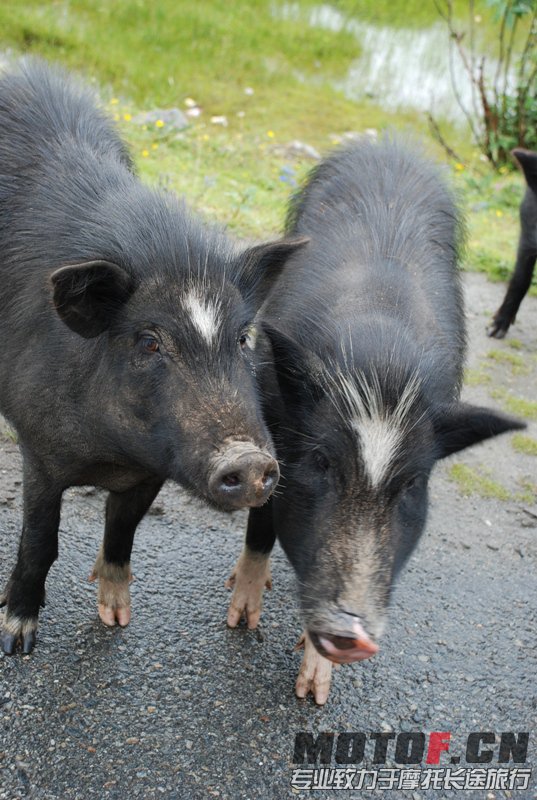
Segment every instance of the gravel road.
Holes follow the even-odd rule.
[[[375,659],[336,670],[328,705],[318,709],[311,699],[298,701],[292,692],[301,656],[292,650],[300,631],[292,574],[281,551],[276,552],[273,565],[274,590],[267,594],[259,631],[226,629],[228,594],[223,586],[240,550],[246,514],[219,515],[192,500],[177,486],[167,484],[138,532],[133,555],[133,621],[127,629],[105,630],[96,617],[95,585],[86,582],[102,535],[104,493],[91,489],[71,489],[65,496],[60,533],[60,558],[52,568],[47,585],[47,607],[42,611],[36,651],[29,657],[0,657],[0,798],[151,800],[155,798],[250,800],[309,796],[308,792],[291,788],[295,735],[300,731],[368,734],[365,759],[356,767],[371,769],[374,746],[369,733],[451,732],[451,752],[440,759],[444,767],[455,753],[463,754],[470,732],[530,732],[527,763],[536,771],[527,790],[433,790],[416,786],[394,790],[314,791],[314,798],[483,798],[537,797],[537,633],[537,457],[516,452],[508,435],[455,457],[437,468],[431,484],[432,505],[428,528],[395,592],[389,627]],[[501,406],[509,395],[537,401],[537,299],[527,297],[509,338],[500,342],[485,338],[485,326],[501,299],[504,287],[487,283],[481,275],[466,275],[470,332],[470,382],[463,395],[471,401]],[[0,439],[0,584],[5,583],[15,558],[21,515],[21,463],[16,444],[6,435]],[[449,474],[454,462],[478,471],[490,470],[490,478],[505,489],[506,499],[465,496]],[[394,742],[390,739],[386,767],[394,767]],[[537,439],[537,422],[532,421],[527,434]],[[490,768],[499,767],[496,746]]]

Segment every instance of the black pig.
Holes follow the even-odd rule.
[[[534,269],[537,258],[537,152],[520,149],[511,151],[522,167],[527,185],[525,194],[520,207],[520,223],[521,229],[515,268],[502,304],[494,316],[492,324],[488,332],[489,336],[502,339],[506,334],[511,324],[515,322],[517,312],[521,303],[531,284]]]
[[[24,460],[24,517],[18,559],[1,601],[7,608],[1,634],[3,652],[12,654],[20,640],[24,654],[33,649],[39,606],[43,601],[46,575],[56,556],[62,492],[71,485],[92,484],[109,489],[104,538],[92,575],[99,580],[99,614],[104,623],[126,625],[130,618],[130,557],[135,529],[168,477],[215,506],[227,510],[264,503],[280,477],[257,397],[254,376],[254,315],[288,255],[303,243],[280,241],[238,252],[221,233],[201,225],[174,196],[143,187],[133,173],[130,157],[112,125],[88,93],[62,72],[32,61],[0,80],[0,338],[0,409],[17,431]]]
[[[385,140],[380,145],[361,141],[335,153],[316,168],[290,208],[288,234],[309,236],[311,244],[291,258],[260,314],[272,346],[275,368],[267,367],[262,376],[266,413],[282,467],[281,492],[262,508],[250,511],[245,548],[227,586],[234,586],[227,624],[235,626],[244,612],[250,628],[259,620],[263,587],[270,582],[269,554],[277,536],[297,574],[306,648],[295,691],[300,698],[312,690],[318,704],[326,702],[333,663],[354,662],[375,654],[386,619],[393,581],[416,544],[427,519],[429,475],[436,461],[486,438],[524,425],[499,414],[459,402],[465,346],[465,326],[457,257],[461,234],[460,217],[439,170],[396,141]]]

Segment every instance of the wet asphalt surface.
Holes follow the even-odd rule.
[[[447,476],[448,462],[438,467],[431,483],[431,509],[428,528],[395,592],[387,633],[375,659],[336,670],[328,703],[322,709],[293,695],[300,656],[292,650],[301,630],[291,570],[279,549],[273,560],[274,590],[267,593],[259,631],[227,630],[225,622],[229,594],[223,585],[241,549],[246,514],[221,515],[190,499],[178,486],[167,484],[138,531],[133,554],[133,619],[128,629],[105,629],[96,616],[95,586],[87,581],[102,536],[104,493],[91,489],[71,490],[65,495],[60,532],[60,555],[47,582],[47,606],[41,613],[37,647],[30,657],[0,657],[0,800],[26,797],[53,800],[97,798],[227,798],[235,800],[305,797],[310,793],[290,789],[295,733],[302,731],[358,732],[449,731],[452,735],[450,756],[463,753],[469,732],[530,732],[527,766],[534,765],[535,774],[527,791],[409,789],[366,791],[315,791],[311,797],[480,798],[537,797],[537,619],[537,500],[528,496],[528,486],[537,482],[537,458],[515,453],[507,436],[453,458],[474,467],[484,466],[515,495],[508,501],[463,496]],[[472,367],[489,375],[489,382],[466,389],[465,398],[497,406],[490,394],[498,387],[530,400],[537,398],[537,299],[527,297],[510,338],[518,338],[527,369],[517,373],[510,364],[486,356],[492,350],[515,353],[508,343],[486,340],[483,328],[502,298],[503,286],[488,284],[480,275],[468,275]],[[20,459],[16,445],[6,436],[0,440],[0,581],[3,585],[15,560],[21,514]],[[363,767],[371,768],[373,744],[368,740]],[[388,749],[387,766],[394,766],[393,741]],[[537,438],[537,422],[532,422],[529,433]],[[490,766],[497,768],[497,748]]]

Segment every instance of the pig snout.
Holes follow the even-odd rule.
[[[378,645],[370,638],[355,618],[348,627],[348,631],[344,635],[318,631],[314,632],[309,631],[309,635],[314,645],[320,654],[334,663],[350,663],[369,658],[377,653],[379,649]]]
[[[230,445],[224,450],[219,455],[214,461],[209,480],[209,492],[218,505],[229,510],[247,507],[257,507],[265,503],[277,485],[280,475],[277,462],[269,453],[258,448],[252,442],[239,442]]]

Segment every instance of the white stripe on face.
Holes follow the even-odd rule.
[[[219,303],[202,297],[193,289],[183,298],[183,305],[185,309],[189,314],[193,325],[209,345],[216,339],[221,321],[221,316]]]
[[[365,382],[362,376],[349,377],[340,375],[338,382],[340,390],[343,394],[346,406],[351,415],[353,427],[357,433],[360,445],[361,454],[369,480],[373,488],[378,487],[386,475],[391,464],[397,455],[408,423],[408,415],[419,393],[420,383],[416,376],[408,381],[396,407],[393,411],[386,410],[380,383],[378,378],[370,384]]]
[[[354,427],[358,434],[363,462],[371,484],[373,488],[378,487],[386,474],[398,451],[402,437],[402,430],[394,425],[394,421],[390,418],[386,419],[378,417],[365,417],[354,421]]]

